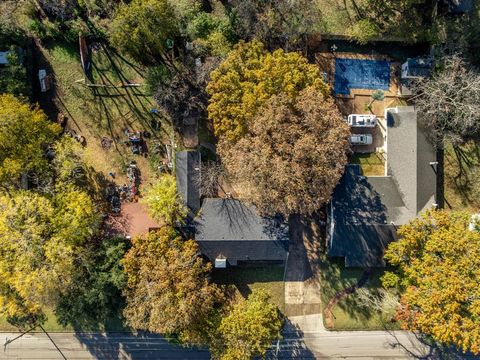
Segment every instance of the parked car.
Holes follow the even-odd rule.
[[[373,139],[371,134],[351,134],[349,140],[350,144],[355,145],[368,145],[372,144],[373,140]]]
[[[348,117],[348,125],[352,127],[375,127],[377,123],[377,119],[375,115],[365,114],[350,114]]]

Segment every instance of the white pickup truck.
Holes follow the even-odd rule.
[[[348,125],[351,127],[375,127],[377,123],[377,119],[375,115],[365,114],[351,114],[349,115],[348,116]]]

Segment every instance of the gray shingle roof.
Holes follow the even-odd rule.
[[[195,239],[199,244],[201,252],[213,261],[220,256],[225,256],[232,265],[241,260],[285,260],[288,249],[288,226],[278,218],[267,218],[259,216],[255,208],[247,205],[238,200],[214,198],[204,200],[202,207],[195,219]]]
[[[190,212],[190,217],[193,217],[200,207],[200,190],[196,183],[196,177],[201,175],[200,174],[201,159],[199,151],[182,151],[176,153],[176,163],[175,168],[176,174],[177,190],[184,201]]]
[[[329,237],[328,238],[328,255],[334,257],[345,257],[346,266],[365,267],[384,266],[383,253],[388,243],[396,239],[396,227],[407,223],[435,203],[436,175],[430,163],[436,160],[435,152],[418,125],[414,107],[399,107],[389,110],[387,118],[387,176],[379,177],[369,177],[361,176],[359,165],[348,165],[340,183],[335,190],[331,204]]]

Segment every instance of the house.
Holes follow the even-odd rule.
[[[188,210],[188,215],[189,219],[193,219],[195,215],[200,208],[200,190],[198,180],[201,175],[201,156],[199,151],[181,151],[176,153],[175,169],[176,175],[177,191],[183,200]]]
[[[260,216],[254,207],[245,204],[238,199],[208,198],[203,201],[201,209],[194,221],[195,227],[195,239],[199,246],[201,253],[206,257],[218,268],[240,265],[249,263],[266,264],[282,263],[286,261],[288,252],[289,234],[288,226],[281,218]]]
[[[348,165],[339,185],[335,189],[330,206],[327,239],[328,256],[344,258],[346,267],[381,267],[385,265],[383,258],[384,252],[389,243],[396,240],[398,226],[406,224],[426,210],[437,206],[436,201],[436,154],[432,146],[427,140],[417,118],[415,108],[408,106],[386,109],[387,122],[386,137],[386,170],[384,176],[362,176],[359,165]]]

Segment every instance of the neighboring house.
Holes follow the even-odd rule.
[[[203,201],[202,207],[195,219],[195,238],[203,255],[207,257],[217,268],[222,268],[249,263],[285,263],[288,254],[289,232],[288,226],[281,218],[271,217],[260,217],[253,206],[248,206],[236,199],[208,198]]]
[[[409,58],[406,62],[402,64],[401,79],[422,79],[431,75],[432,69],[433,64],[432,59],[428,58]]]
[[[188,216],[190,220],[194,218],[196,213],[200,208],[200,190],[198,184],[198,180],[201,175],[201,156],[199,151],[181,151],[176,153],[175,169],[176,175],[177,191],[183,200],[188,210]]]
[[[385,176],[366,177],[362,176],[358,165],[348,165],[340,183],[335,189],[330,208],[327,240],[328,256],[345,258],[345,267],[380,267],[385,265],[383,258],[384,252],[388,244],[397,239],[396,228],[407,223],[429,208],[436,207],[436,153],[426,138],[417,121],[416,112],[413,107],[405,106],[386,110],[387,126],[387,135],[386,172]]]

